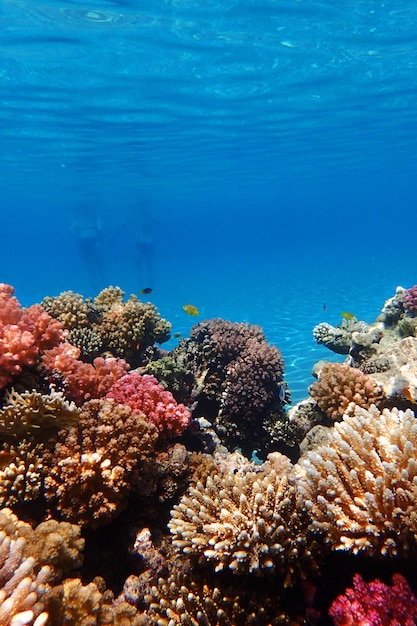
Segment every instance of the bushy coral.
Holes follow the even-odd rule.
[[[317,403],[320,409],[332,420],[338,420],[344,415],[352,414],[357,406],[368,408],[373,404],[378,405],[382,398],[382,389],[370,376],[357,369],[341,363],[325,363],[321,368],[319,374],[319,380],[309,387],[310,395]]]
[[[165,390],[155,377],[134,372],[124,376],[112,385],[106,397],[114,399],[116,403],[130,406],[133,411],[138,414],[144,414],[151,423],[155,424],[161,435],[171,437],[178,436],[186,429],[190,422],[190,411],[182,404],[178,404],[170,392]]]
[[[325,444],[307,453],[295,467],[297,478],[297,488],[301,498],[301,508],[309,512],[311,519],[311,528],[321,534],[332,549],[342,549],[354,553],[363,552],[373,555],[386,555],[409,554],[415,552],[417,533],[417,422],[413,413],[409,410],[403,412],[396,409],[379,411],[374,406],[367,410],[357,407],[353,416],[348,416],[334,426]]]
[[[295,517],[295,493],[285,477],[290,471],[291,464],[287,458],[275,452],[269,462],[257,467],[247,460],[240,463],[234,472],[222,472],[218,466],[204,480],[192,485],[172,512],[169,527],[173,537],[173,544],[178,551],[214,563],[215,571],[230,570],[235,573],[251,573],[262,574],[275,571],[284,577],[284,583],[290,582],[296,569],[302,568],[306,554],[301,521],[303,516]]]
[[[403,304],[405,309],[409,314],[413,316],[417,314],[417,285],[414,286],[406,290],[404,294]]]
[[[264,334],[259,327],[243,323],[233,323],[218,318],[199,323],[192,328],[190,339],[181,341],[178,347],[173,350],[170,356],[193,376],[189,396],[194,405],[193,415],[198,416],[202,415],[210,421],[223,442],[230,447],[240,447],[249,457],[254,449],[263,450],[270,440],[275,421],[285,419],[283,408],[289,397],[283,378],[284,366],[282,356],[278,349],[268,344]]]
[[[83,362],[79,359],[80,355],[80,349],[68,343],[63,343],[53,349],[46,351],[43,357],[43,364],[48,371],[51,382],[63,384],[65,395],[79,405],[88,400],[103,397],[109,390],[116,380],[122,377],[130,367],[123,359],[96,357],[92,364]]]
[[[0,506],[11,506],[19,502],[27,502],[36,499],[41,494],[42,486],[42,474],[44,447],[44,443],[37,443],[33,440],[26,440],[25,439],[12,443],[7,443],[3,444],[0,454],[1,462],[3,466],[0,470]]]
[[[348,588],[344,595],[339,596],[331,605],[329,613],[336,626],[415,626],[417,619],[417,599],[412,592],[405,578],[399,574],[393,574],[393,586],[387,585],[377,579],[369,583],[365,582],[359,574],[355,574],[353,581],[353,589]]]
[[[97,527],[110,521],[126,507],[128,495],[132,489],[144,488],[149,479],[146,469],[147,463],[151,463],[154,456],[154,445],[158,435],[156,427],[143,417],[133,413],[130,407],[123,405],[116,405],[112,399],[107,400],[92,400],[84,404],[81,416],[76,427],[69,430],[65,437],[55,445],[53,452],[45,455],[45,491],[47,499],[55,506],[65,520],[71,521],[83,526]]]
[[[2,283],[0,287],[0,388],[4,387],[12,381],[14,376],[20,373],[24,367],[33,366],[42,351],[59,344],[65,336],[62,325],[51,317],[40,305],[34,305],[27,309],[22,309],[14,294],[14,289],[9,285]]]

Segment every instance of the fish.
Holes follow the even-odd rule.
[[[1,451],[3,452],[0,452],[0,470],[2,470],[6,468],[15,458],[16,460],[16,455],[5,451]]]
[[[175,333],[173,337],[176,339],[181,337],[181,333],[177,332],[178,333]]]
[[[280,401],[283,402],[285,401],[286,392],[285,385],[282,384],[280,387],[278,394]]]
[[[411,403],[415,403],[415,399],[412,394],[410,389],[408,386],[403,388],[403,393],[406,399],[410,401]]]
[[[139,294],[151,294],[153,291],[153,289],[149,287],[148,287],[141,289],[139,292]]]
[[[326,311],[327,310],[327,306],[324,302],[322,305],[323,311]]]
[[[353,313],[345,311],[344,311],[340,313],[341,317],[345,319],[350,321],[351,320],[356,319],[356,317]]]
[[[186,313],[191,316],[197,316],[200,314],[199,309],[195,306],[191,304],[187,304],[182,307],[185,312]]]

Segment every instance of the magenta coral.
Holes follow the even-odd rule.
[[[40,353],[44,350],[57,345],[63,340],[66,334],[60,322],[54,319],[39,305],[34,305],[27,309],[21,309],[20,304],[14,295],[14,290],[12,286],[2,283],[0,287],[0,388],[4,387],[12,381],[14,376],[20,373],[24,367],[34,365]]]
[[[404,300],[404,306],[407,312],[411,313],[413,315],[417,315],[417,284],[405,291]]]
[[[190,411],[182,404],[178,404],[170,392],[165,390],[155,377],[134,372],[122,377],[114,384],[107,395],[107,398],[112,398],[119,404],[123,404],[131,407],[133,411],[146,416],[150,422],[156,425],[161,434],[171,437],[180,435],[190,423]]]
[[[122,359],[97,357],[92,364],[79,360],[80,349],[68,343],[63,343],[44,353],[43,364],[52,374],[57,372],[64,381],[65,389],[65,395],[79,405],[86,401],[103,397],[117,380],[125,375],[130,366]]]
[[[353,589],[347,588],[345,594],[338,596],[331,606],[329,614],[337,626],[414,626],[417,615],[417,599],[413,594],[405,578],[399,574],[393,574],[393,586],[386,585],[377,579],[369,583],[365,582],[359,574],[355,574],[353,581]]]

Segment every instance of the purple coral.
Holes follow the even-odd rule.
[[[391,587],[377,579],[369,583],[365,582],[359,574],[355,574],[353,581],[353,588],[346,589],[345,595],[338,596],[331,606],[329,613],[336,626],[414,626],[417,618],[417,599],[413,594],[405,578],[399,574],[393,574],[393,583]]]
[[[404,306],[407,312],[413,316],[417,314],[417,285],[413,286],[405,291],[404,300]]]

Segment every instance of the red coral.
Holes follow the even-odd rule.
[[[417,314],[417,285],[414,286],[406,290],[404,298],[404,306],[407,312],[413,315]]]
[[[153,376],[143,375],[133,372],[122,377],[113,385],[106,397],[112,398],[119,404],[130,406],[134,412],[145,414],[149,421],[157,426],[161,434],[168,436],[179,436],[190,423],[190,411],[182,404],[178,404],[170,392],[165,390]]]
[[[97,357],[92,364],[79,361],[80,349],[67,342],[45,352],[42,360],[46,368],[52,373],[57,371],[65,380],[65,395],[79,405],[88,400],[102,398],[119,378],[125,375],[130,366],[122,359]]]
[[[20,304],[13,294],[14,290],[12,286],[2,283],[0,287],[0,388],[11,382],[14,376],[20,373],[25,366],[32,366],[36,361],[40,353],[47,348],[51,348],[59,343],[64,339],[66,332],[59,321],[55,320],[45,311],[41,305],[34,305],[28,309],[21,309]]]
[[[405,578],[399,574],[394,574],[392,587],[386,585],[377,579],[369,583],[365,582],[359,574],[355,574],[353,581],[353,589],[347,588],[345,595],[340,595],[331,605],[329,614],[337,626],[414,626],[417,615],[417,599],[413,594]]]

